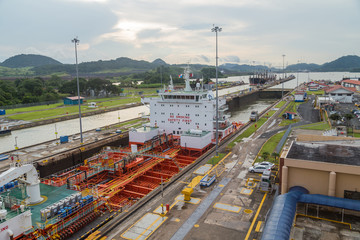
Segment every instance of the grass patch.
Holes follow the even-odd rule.
[[[30,108],[35,108],[42,111],[29,111],[11,116],[8,117],[11,119],[18,120],[31,121],[35,121],[54,118],[60,117],[68,115],[78,114],[78,105],[74,105],[54,108],[50,108],[46,105],[42,106],[38,106]],[[136,97],[134,98],[126,98],[116,99],[104,102],[101,102],[100,107],[95,109],[91,108],[88,108],[87,104],[83,104],[81,107],[81,112],[83,113],[98,110],[103,108],[119,106],[130,103],[136,102],[140,102],[141,97]],[[44,106],[48,108],[44,109]],[[61,106],[62,104],[58,105]]]
[[[283,119],[281,123],[280,122],[279,126],[288,126],[288,125],[301,121],[299,119],[295,119],[291,120],[287,119]]]
[[[40,120],[59,117],[67,115],[71,115],[75,113],[78,113],[78,106],[77,105],[73,106],[65,107],[53,109],[47,109],[42,111],[28,112],[21,113],[11,116],[8,117],[8,118],[16,120],[32,121],[33,120]],[[82,107],[81,108],[82,112],[84,112],[86,108]]]
[[[38,113],[33,116],[29,114],[18,116],[11,116],[8,118],[19,120],[32,120],[65,114],[68,112],[68,114],[75,113],[72,109],[74,106],[64,105],[62,101],[54,104],[35,106],[27,107],[11,109],[6,109],[7,115],[18,114],[26,113],[36,111],[42,111],[41,113]],[[140,102],[141,98],[138,94],[138,92],[143,92],[143,94],[152,94],[157,97],[156,92],[157,88],[125,88],[123,93],[132,93],[134,96],[124,97],[113,97],[93,99],[87,99],[82,106],[82,111],[93,111],[98,109],[87,109],[87,103],[94,102],[101,107],[110,107],[119,106],[125,104],[132,103],[136,102],[136,103]],[[50,111],[51,110],[55,110],[48,113],[43,113],[43,111]],[[63,110],[57,110],[61,108]],[[75,107],[78,108],[78,105]]]
[[[57,108],[63,106],[63,103],[61,102],[58,103],[46,105],[35,106],[19,108],[11,109],[6,109],[6,113],[9,114],[13,114],[25,112],[34,111],[39,111],[46,110],[54,108]]]
[[[124,104],[133,103],[135,102],[136,103],[140,102],[141,98],[142,97],[134,97],[132,98],[127,98],[112,100],[110,101],[106,101],[99,103],[99,106],[104,107],[112,107],[119,106]]]
[[[315,123],[304,125],[298,128],[301,128],[299,129],[315,130],[330,130],[330,126],[329,126],[328,122],[317,122],[319,123]]]
[[[360,138],[360,133],[353,133],[353,137]],[[352,134],[351,133],[351,135],[352,135]]]
[[[217,156],[215,156],[210,159],[209,159],[207,163],[209,164],[216,165],[219,161],[223,159],[223,157],[227,154],[223,153],[219,153],[219,155]]]
[[[270,138],[269,139],[263,146],[258,155],[255,161],[255,162],[259,162],[264,161],[260,156],[265,152],[271,153],[270,154],[269,158],[265,160],[271,162],[276,163],[276,159],[270,155],[272,154],[275,150],[281,139],[285,133],[285,131],[283,131],[281,132],[276,134]]]
[[[306,91],[307,95],[324,95],[324,90],[318,90],[316,91]]]
[[[244,138],[248,138],[250,136],[259,128],[267,121],[267,118],[263,117],[258,120],[258,121],[254,123],[249,127],[240,135],[234,140],[229,144],[228,143],[228,148],[232,149],[235,145],[235,142],[239,142]],[[256,124],[256,129],[255,127]]]
[[[281,116],[282,115],[286,112],[295,112],[296,114],[298,106],[304,102],[290,102],[288,106],[281,112]]]
[[[143,123],[141,123],[134,125],[132,124],[134,124],[142,121],[144,119],[137,119],[129,121],[126,122],[122,122],[118,124],[112,126],[111,128],[113,129],[117,128],[121,128],[125,126],[126,125],[132,125],[134,126],[132,126],[130,127],[139,126],[137,125],[142,126]],[[106,127],[102,127],[101,129],[107,129]]]
[[[268,113],[264,116],[266,117],[270,117],[277,112],[275,110],[272,110],[268,111]]]
[[[282,101],[278,103],[275,107],[276,108],[281,108],[286,102],[287,101]]]

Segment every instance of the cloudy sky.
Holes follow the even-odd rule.
[[[282,65],[282,55],[285,54],[285,64],[293,64],[299,62],[316,63],[321,64],[345,55],[360,55],[360,0],[354,0],[176,0],[4,0],[0,0],[0,62],[18,54],[42,54],[53,58],[63,63],[74,63],[74,46],[70,40],[78,36],[80,43],[78,50],[79,62],[115,59],[119,57],[127,57],[139,60],[152,61],[159,57],[169,63],[194,63],[215,64],[215,33],[211,32],[213,24],[223,28],[219,35],[219,63],[242,63],[270,64],[275,67]]]

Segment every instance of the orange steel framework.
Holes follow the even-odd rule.
[[[171,136],[161,135],[160,137],[144,143],[139,149],[140,155],[133,155],[130,151],[129,147],[113,150],[114,149],[105,149],[98,155],[85,160],[83,165],[73,169],[54,175],[42,181],[42,183],[54,186],[62,186],[66,184],[67,188],[80,191],[92,188],[97,195],[99,201],[103,201],[106,205],[110,210],[118,210],[130,206],[159,186],[162,182],[166,182],[183,168],[192,163],[203,153],[211,147],[209,146],[204,149],[181,149],[178,143],[178,139]],[[61,239],[68,237],[98,215],[91,212],[84,218],[85,220],[65,227],[62,222],[57,223],[50,229],[45,229],[35,232],[44,236],[50,234],[49,231],[53,229],[58,229],[57,236]]]

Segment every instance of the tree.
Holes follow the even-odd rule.
[[[65,81],[65,80],[62,79],[62,78],[55,74],[53,74],[50,79],[46,81],[47,86],[54,87],[52,88],[58,89],[60,88]]]
[[[201,69],[201,73],[203,77],[205,83],[208,83],[211,77],[212,78],[216,78],[216,68],[212,67],[205,67]],[[224,77],[224,76],[218,69],[218,77],[220,78]]]
[[[268,158],[269,158],[270,154],[269,152],[263,152],[262,155],[261,155],[265,162]]]
[[[273,158],[274,156],[275,162],[279,156],[280,156],[277,152],[273,152],[271,155]]]
[[[73,80],[66,82],[65,81],[59,89],[59,92],[63,93],[67,93],[73,95],[77,95],[77,81],[78,80],[74,79]],[[87,83],[86,79],[82,78],[79,78],[79,82],[80,94],[84,92],[86,88]]]
[[[337,113],[335,113],[331,115],[330,116],[329,118],[334,121],[338,121],[341,120],[341,116]]]
[[[349,121],[355,117],[351,114],[348,113],[344,115],[344,116],[346,120],[348,125],[351,125],[349,123],[351,122]]]

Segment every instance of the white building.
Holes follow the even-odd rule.
[[[320,89],[319,84],[314,82],[311,82],[307,84],[308,90],[309,91],[316,91]]]
[[[294,95],[295,99],[295,102],[304,102],[305,98],[306,100],[307,94],[305,91],[297,91],[297,93],[296,91]]]
[[[342,86],[350,88],[354,88],[357,90],[355,91],[360,91],[360,80],[355,80],[348,79],[341,81]]]
[[[337,85],[330,88],[326,89],[325,90],[325,94],[329,97],[331,97],[334,101],[342,103],[352,103],[353,99],[353,95],[356,90],[357,89],[344,87],[340,85]]]
[[[186,147],[191,148],[201,148],[215,142],[216,120],[216,99],[212,91],[205,91],[198,82],[194,91],[190,86],[190,82],[189,78],[190,74],[189,70],[185,69],[184,75],[186,85],[184,90],[175,90],[172,83],[165,89],[159,93],[159,97],[143,98],[142,102],[149,105],[150,109],[150,127],[159,129],[159,133],[173,134],[173,136],[178,137],[183,141],[186,141]],[[233,125],[229,121],[230,116],[226,112],[228,109],[225,98],[218,99],[219,115],[218,121],[219,125],[219,140],[230,134],[233,130]],[[139,143],[139,140],[150,140],[145,137],[134,136],[138,134],[153,136],[153,130],[145,131],[139,128],[139,131],[130,131],[129,138],[129,143]],[[181,142],[181,146],[184,147],[185,143]],[[199,145],[197,141],[203,141]]]
[[[334,104],[336,101],[330,97],[328,96],[316,96],[316,107],[320,108],[324,106],[325,105]]]

